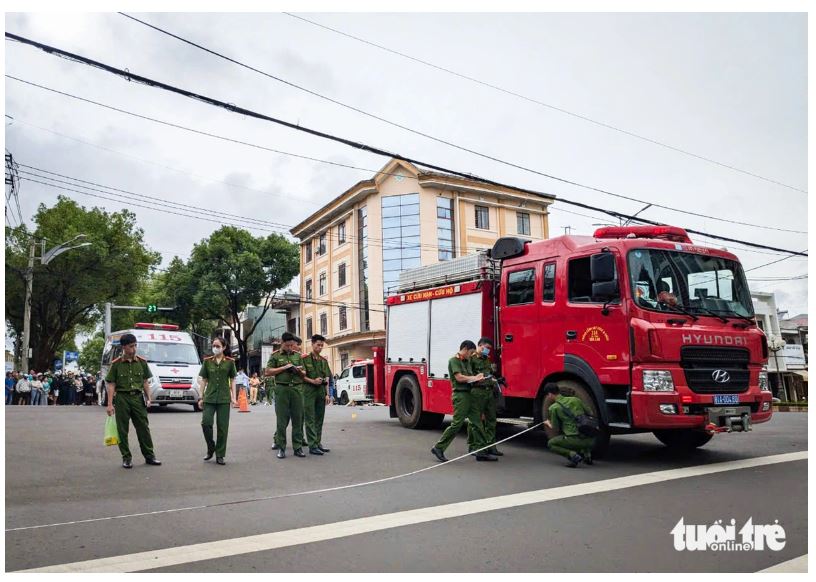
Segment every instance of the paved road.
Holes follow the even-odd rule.
[[[324,457],[275,459],[270,447],[275,418],[272,407],[252,407],[250,415],[233,413],[226,467],[204,462],[199,414],[183,407],[163,409],[151,415],[151,427],[162,467],[145,466],[136,455],[134,470],[122,470],[116,448],[102,446],[104,411],[96,407],[6,407],[6,571],[20,570],[225,541],[177,551],[162,571],[525,571],[756,571],[807,554],[807,459],[739,468],[700,475],[664,472],[698,466],[709,472],[724,464],[807,450],[807,415],[783,412],[748,434],[720,436],[692,455],[672,455],[649,434],[614,438],[607,458],[592,468],[568,469],[544,448],[540,433],[526,433],[502,446],[507,454],[499,463],[477,463],[469,458],[396,480],[337,491],[285,497],[280,496],[376,480],[436,465],[428,450],[440,433],[405,430],[382,407],[328,408],[323,443],[334,450]],[[757,525],[778,522],[786,529],[786,547],[780,552],[676,552],[669,532],[682,516],[687,524],[710,525],[714,519],[736,519],[739,528],[750,516]],[[462,434],[447,453],[451,457],[466,452]],[[647,473],[663,472],[656,483],[639,484]],[[539,496],[519,503],[515,494],[533,491]],[[501,438],[520,432],[520,427],[500,427]],[[234,539],[286,531],[277,542],[269,537]],[[148,570],[152,562],[135,560],[135,569]],[[173,512],[167,510],[214,505],[220,506]],[[422,509],[457,503],[452,509]],[[158,513],[112,519],[108,518],[149,512]],[[277,499],[244,502],[263,496]]]

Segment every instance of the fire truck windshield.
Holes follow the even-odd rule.
[[[631,285],[635,303],[645,309],[661,311],[678,311],[678,307],[700,316],[711,315],[722,317],[754,317],[750,294],[741,265],[735,261],[707,255],[652,249],[636,249],[629,252],[628,259]]]

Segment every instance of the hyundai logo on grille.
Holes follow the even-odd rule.
[[[719,368],[712,373],[712,378],[715,382],[720,383],[726,383],[730,381],[730,376],[728,372]]]

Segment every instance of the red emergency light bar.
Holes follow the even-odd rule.
[[[144,323],[137,323],[133,326],[137,329],[149,329],[158,330],[175,331],[179,330],[179,326],[174,324],[166,324]]]
[[[684,243],[692,243],[686,231],[680,227],[666,226],[623,226],[619,227],[605,227],[597,229],[593,235],[596,239],[646,238],[668,240],[668,241]]]

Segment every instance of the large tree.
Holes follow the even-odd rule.
[[[68,241],[80,234],[87,235],[82,241],[91,242],[90,246],[66,252],[45,266],[35,260],[31,309],[31,346],[33,354],[30,366],[38,370],[46,370],[67,333],[72,332],[76,326],[91,327],[101,319],[100,308],[104,302],[123,302],[131,298],[153,267],[160,263],[160,255],[144,246],[142,229],[137,227],[134,213],[126,210],[110,213],[98,208],[86,209],[67,197],[61,196],[53,207],[40,205],[34,218],[35,228],[31,233],[25,224],[6,231],[5,243],[6,319],[14,336],[22,337],[25,291],[25,276],[31,242],[36,242],[38,257],[41,240],[46,239],[46,248]]]
[[[299,254],[297,245],[276,234],[263,237],[255,237],[247,231],[225,225],[206,239],[195,245],[186,269],[176,266],[178,281],[187,282],[183,298],[180,290],[177,302],[189,302],[190,314],[199,319],[222,320],[231,330],[238,343],[240,367],[247,368],[247,341],[272,305],[278,291],[285,288],[299,271]],[[249,306],[258,306],[262,309],[254,322],[240,334],[240,314]]]
[[[95,373],[99,372],[101,365],[101,361],[105,343],[104,331],[99,331],[92,337],[88,339],[82,347],[79,354],[79,366],[87,372],[91,372]]]

